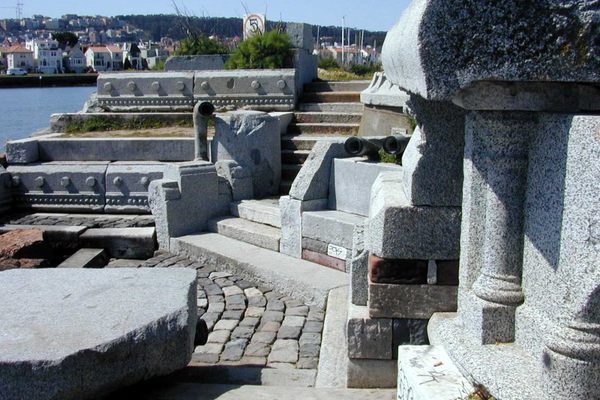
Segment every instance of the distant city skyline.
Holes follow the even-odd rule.
[[[176,0],[177,7],[191,15],[215,17],[243,17],[246,9],[251,12],[266,13],[269,20],[273,21],[306,22],[314,25],[333,26],[342,26],[342,17],[345,16],[346,26],[373,31],[388,31],[398,20],[402,12],[409,4],[411,0],[380,0],[374,1],[356,0],[221,0],[214,1]],[[23,0],[22,14],[25,19],[37,14],[52,17],[58,17],[67,14],[112,16],[134,14],[175,14],[175,8],[171,0],[160,1],[132,0],[125,2],[121,0],[103,0],[92,2],[76,2],[64,0]],[[17,0],[3,0],[0,6],[0,19],[15,18]]]

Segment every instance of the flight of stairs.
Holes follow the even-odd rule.
[[[347,82],[315,82],[306,84],[298,106],[298,110],[294,114],[293,122],[289,126],[286,134],[282,136],[282,180],[280,188],[280,195],[287,195],[294,180],[315,143],[319,140],[329,139],[335,137],[357,135],[364,106],[360,102],[360,92],[368,87],[370,81],[349,81]]]

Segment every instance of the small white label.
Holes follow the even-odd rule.
[[[332,257],[343,260],[346,260],[347,256],[347,251],[348,250],[343,247],[338,246],[331,244],[329,244],[327,254]]]

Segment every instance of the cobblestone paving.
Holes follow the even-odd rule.
[[[154,226],[154,218],[150,215],[128,215],[106,214],[61,214],[39,213],[31,214],[14,214],[0,219],[0,223],[4,224],[27,225],[53,225],[76,226],[85,226],[89,228],[118,228],[141,227],[149,227]]]
[[[271,288],[255,285],[227,272],[214,271],[186,258],[158,252],[155,257],[139,264],[143,267],[188,267],[197,269],[198,279],[198,310],[201,317],[207,324],[209,331],[208,344],[196,348],[192,361],[193,365],[229,365],[264,366],[280,368],[316,369],[318,364],[323,326],[324,314],[322,310],[308,306],[297,300],[275,292]]]

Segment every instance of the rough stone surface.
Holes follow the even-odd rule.
[[[89,229],[80,236],[80,241],[82,246],[94,248],[105,248],[112,257],[134,259],[145,259],[152,256],[156,248],[155,228],[107,228],[105,229]]]
[[[191,360],[196,324],[196,275],[194,271],[182,269],[172,270],[157,269],[62,270],[4,271],[0,276],[2,289],[0,336],[0,374],[3,378],[0,387],[0,396],[4,399],[76,399],[92,397],[154,376],[167,374],[184,367]]]
[[[419,259],[423,260],[436,259],[457,259],[459,254],[461,207],[430,207],[412,206],[404,194],[402,180],[395,174],[381,173],[373,186],[369,224],[367,232],[369,247],[372,253],[380,257],[395,259]]]
[[[577,0],[562,1],[552,0],[516,3],[512,2],[474,3],[468,0],[450,3],[431,0],[420,0],[412,2],[398,23],[388,34],[382,51],[384,68],[389,79],[408,91],[433,100],[450,100],[455,93],[476,81],[495,80],[518,81],[573,82],[597,82],[600,78],[600,58],[597,44],[600,34],[595,28],[600,12],[595,4]]]
[[[253,185],[253,191],[255,198],[261,198],[271,195],[278,194],[281,177],[281,138],[278,120],[266,114],[258,112],[243,111],[226,114],[216,118],[216,134],[213,141],[212,158],[213,162],[225,160],[233,160],[244,169],[248,169],[251,173]]]
[[[39,158],[38,142],[36,138],[21,139],[23,140],[9,141],[6,144],[6,159],[9,164],[27,164],[37,162]]]
[[[97,268],[102,267],[106,265],[108,261],[108,257],[106,253],[103,249],[96,249],[82,248],[58,266],[57,268]]]
[[[350,306],[347,325],[348,349],[348,356],[352,359],[367,359],[388,360],[392,359],[392,340],[393,336],[391,319],[372,319],[368,318],[368,311],[367,307]]]
[[[302,236],[321,241],[328,244],[332,244],[343,247],[347,249],[351,249],[352,245],[354,230],[356,226],[361,226],[365,224],[367,220],[365,217],[358,215],[336,210],[318,211],[304,212],[302,216]]]
[[[281,213],[281,233],[280,252],[295,258],[302,258],[302,213],[306,211],[311,211],[325,209],[328,200],[324,198],[318,200],[304,201],[294,199],[289,196],[282,196],[279,201]]]
[[[369,282],[369,315],[373,318],[394,318],[429,319],[434,312],[449,312],[456,311],[457,307],[457,294],[458,288],[454,286],[422,285],[378,284]]]
[[[349,388],[395,388],[397,384],[397,362],[394,360],[378,360],[356,359],[351,359],[348,361],[347,374],[347,384]]]
[[[219,70],[224,69],[224,65],[230,55],[195,55],[193,56],[171,56],[166,60],[164,69],[167,71],[183,71],[206,70]]]
[[[286,23],[286,32],[290,37],[292,44],[293,48],[304,49],[312,52],[314,48],[314,41],[312,31],[312,25],[303,23]]]
[[[361,92],[361,102],[366,105],[373,106],[381,106],[397,108],[401,110],[405,107],[409,97],[408,93],[401,90],[398,86],[394,84],[388,79],[384,72],[377,72],[374,75],[369,87]],[[378,135],[390,133],[390,131],[380,131]]]

